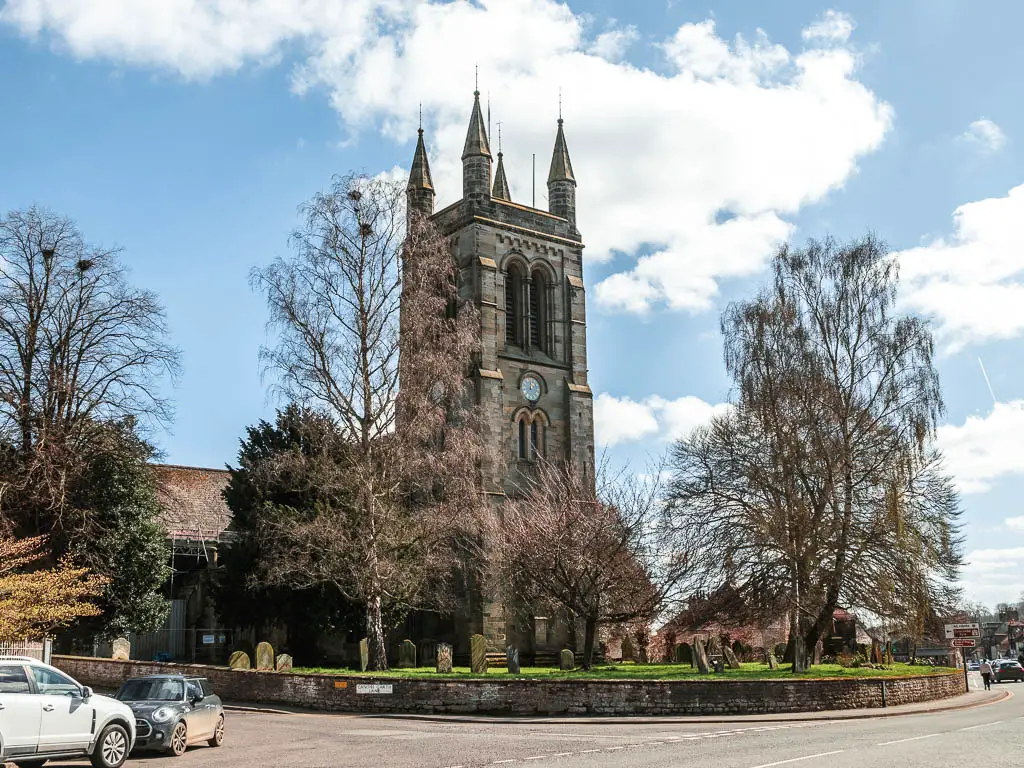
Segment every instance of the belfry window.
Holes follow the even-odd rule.
[[[523,418],[518,421],[518,454],[519,458],[524,460],[529,458],[529,448],[527,438],[527,426],[526,419]]]
[[[522,275],[518,267],[514,265],[509,267],[505,277],[505,338],[506,344],[515,345],[521,345],[520,329],[522,313],[522,288],[523,284]]]
[[[550,354],[548,339],[549,332],[548,325],[548,305],[549,297],[548,282],[543,271],[537,270],[532,273],[530,284],[529,309],[529,330],[531,347]]]
[[[532,413],[523,413],[517,421],[516,426],[518,442],[518,459],[526,461],[534,461],[545,456],[545,445],[544,447],[546,419],[542,412],[537,411]]]

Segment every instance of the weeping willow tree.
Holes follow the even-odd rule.
[[[789,613],[795,672],[807,669],[807,650],[828,634],[836,607],[859,607],[899,625],[953,604],[962,556],[958,497],[933,438],[944,408],[928,322],[895,312],[899,270],[882,242],[870,236],[850,244],[810,241],[804,249],[782,248],[773,260],[773,281],[754,298],[729,305],[722,318],[726,367],[734,383],[733,409],[675,446],[667,515],[670,525],[683,532],[690,555],[724,565],[709,576],[709,592],[745,597],[746,611],[733,612],[738,617],[756,617],[783,610]]]

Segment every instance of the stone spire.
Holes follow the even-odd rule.
[[[498,142],[497,165],[491,197],[499,200],[511,201],[510,192],[503,164],[503,154],[501,148],[501,123],[499,120],[498,125]]]
[[[575,229],[576,222],[575,199],[576,180],[574,176],[563,130],[563,119],[559,117],[554,149],[547,182],[548,190],[549,210],[552,214],[566,218]]]
[[[464,198],[475,196],[489,196],[491,185],[491,156],[486,128],[480,104],[479,92],[477,89],[474,93],[474,102],[462,158],[463,164]]]
[[[421,126],[418,130],[418,139],[411,168],[407,189],[408,212],[410,216],[415,212],[429,217],[433,213],[435,193],[430,172],[428,159],[423,138],[424,131]]]

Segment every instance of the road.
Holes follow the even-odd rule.
[[[933,768],[937,765],[1020,765],[1024,759],[1024,685],[1018,695],[1004,701],[971,709],[914,715],[853,720],[745,722],[706,724],[682,721],[588,719],[468,721],[300,713],[228,712],[227,740],[223,748],[195,747],[180,759],[158,756],[133,758],[129,765],[137,768],[213,768],[271,766],[283,768],[433,768],[501,766],[512,768],[619,768],[675,767],[756,768],[826,764],[831,768]],[[77,762],[58,765],[84,767],[87,763]]]

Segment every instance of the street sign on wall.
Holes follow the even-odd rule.
[[[952,642],[953,647],[960,648],[974,648],[976,644],[975,639],[971,638],[954,638]]]
[[[957,624],[945,624],[945,635],[947,639],[956,639],[979,638],[981,637],[980,627],[978,623],[961,623]]]

